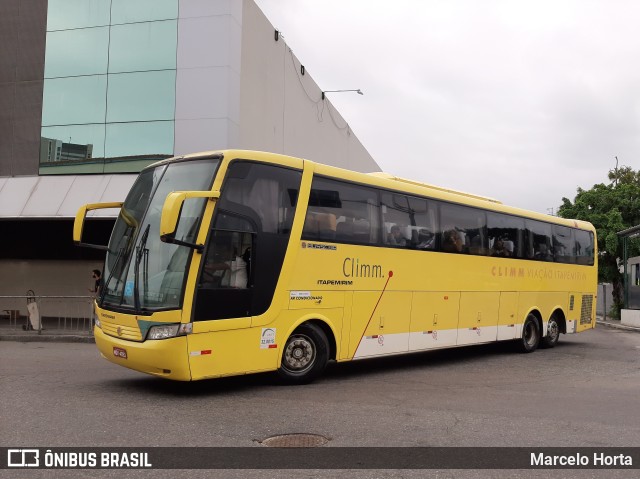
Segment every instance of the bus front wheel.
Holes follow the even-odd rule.
[[[327,338],[322,329],[312,324],[308,323],[300,326],[296,329],[288,339],[284,347],[280,368],[278,370],[280,377],[286,382],[290,384],[305,384],[310,382],[322,373],[326,366],[328,359],[329,346]]]
[[[539,323],[536,316],[533,314],[529,314],[526,318],[522,328],[522,336],[518,343],[520,351],[526,353],[530,353],[536,350],[540,342],[541,336]]]

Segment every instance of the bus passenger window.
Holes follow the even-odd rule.
[[[594,240],[592,232],[581,230],[574,230],[575,245],[574,246],[574,254],[577,264],[586,265],[593,265],[594,261]]]
[[[495,212],[487,212],[487,220],[490,255],[496,257],[505,257],[522,258],[523,254],[525,223],[523,218]]]
[[[454,229],[449,229],[443,233],[442,242],[442,250],[446,252],[460,253],[464,252],[465,241],[462,237],[460,232]]]
[[[390,229],[387,239],[388,244],[398,246],[407,246],[408,241],[404,234],[399,225],[393,225]]]
[[[328,179],[316,176],[313,181],[309,201],[308,216],[313,215],[313,219],[307,218],[302,236],[303,240],[337,241],[346,243],[363,244],[377,244],[378,240],[379,208],[376,190],[358,185]],[[317,221],[317,230],[314,228]]]
[[[412,212],[409,203],[409,198],[404,195],[382,192],[382,209],[384,224],[383,235],[383,240],[385,244],[390,246],[407,248],[416,243],[413,237],[412,225],[415,225],[415,221],[412,221]]]
[[[440,203],[440,214],[442,223],[445,227],[441,230],[440,242],[442,251],[458,253],[465,253],[477,255],[488,255],[489,251],[487,240],[487,229],[486,216],[484,211],[477,209],[454,204]]]
[[[417,248],[420,249],[429,250],[434,249],[435,245],[435,236],[432,232],[427,229],[418,229],[418,241]]]
[[[573,236],[571,228],[554,224],[553,229],[553,248],[555,255],[555,261],[563,263],[575,263],[574,249],[573,246],[574,243],[572,237]]]
[[[527,244],[527,258],[542,261],[553,261],[553,250],[552,243],[551,224],[533,220],[526,220]]]

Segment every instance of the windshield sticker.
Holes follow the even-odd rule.
[[[124,296],[127,297],[132,297],[134,293],[134,282],[132,281],[127,281],[125,287]]]
[[[260,349],[272,349],[277,348],[276,339],[276,328],[262,328],[262,331],[260,343]]]

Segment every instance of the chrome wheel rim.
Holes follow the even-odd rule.
[[[303,373],[312,368],[316,357],[316,350],[314,342],[307,335],[297,334],[290,338],[285,348],[283,356],[283,367],[288,370],[295,373]]]
[[[548,330],[547,335],[549,339],[551,342],[555,342],[558,338],[559,334],[559,328],[557,322],[554,320],[550,320],[549,324],[548,325]]]

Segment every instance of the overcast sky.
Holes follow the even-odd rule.
[[[615,167],[615,155],[622,165],[640,168],[640,2],[633,1],[397,0],[255,0],[322,90],[361,88],[365,96],[349,93],[331,94],[331,100],[377,163],[388,173],[496,198],[508,204],[546,213],[560,205],[563,195],[573,200],[578,186],[588,189],[596,183],[608,182],[607,171]]]

